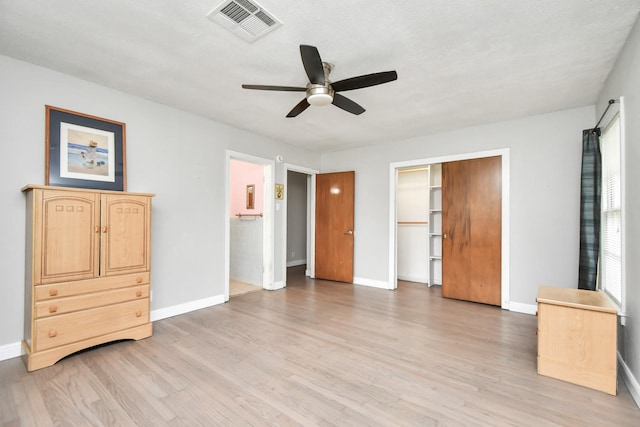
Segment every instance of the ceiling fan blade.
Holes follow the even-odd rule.
[[[363,75],[346,79],[331,83],[333,90],[337,92],[358,89],[381,84],[393,81],[397,79],[397,75],[396,71],[385,71],[387,72],[382,72]]]
[[[296,105],[287,115],[286,118],[291,118],[295,117],[301,113],[305,110],[310,106],[306,98],[302,98],[304,99]]]
[[[333,100],[332,104],[344,110],[353,114],[357,115],[361,114],[366,111],[363,107],[351,100],[337,93],[334,93]]]
[[[318,51],[316,47],[307,45],[300,45],[300,51],[303,65],[310,82],[314,84],[325,85],[325,80],[324,67]]]
[[[280,86],[261,85],[257,85],[243,84],[241,88],[248,89],[262,90],[277,91],[286,91],[301,92],[305,92],[307,88],[303,87]]]

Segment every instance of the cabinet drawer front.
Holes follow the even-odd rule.
[[[149,299],[145,298],[113,305],[35,320],[35,329],[34,351],[40,351],[129,328],[149,323]]]
[[[69,297],[53,299],[36,303],[35,308],[36,318],[40,318],[103,306],[138,299],[149,298],[150,285],[141,285],[132,287],[124,288]]]
[[[148,272],[109,277],[105,277],[93,279],[35,286],[35,301],[43,301],[58,298],[84,294],[88,293],[121,288],[145,284],[149,284],[150,280],[150,272]]]

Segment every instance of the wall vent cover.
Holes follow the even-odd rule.
[[[252,42],[274,30],[283,24],[280,21],[256,2],[252,0],[226,0],[214,8],[207,16],[212,20],[247,42]]]

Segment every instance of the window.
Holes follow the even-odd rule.
[[[602,237],[601,242],[601,263],[600,278],[601,288],[622,308],[623,293],[622,284],[622,224],[621,157],[621,136],[620,115],[617,114],[603,132],[601,140],[602,168],[602,200],[601,207],[602,211],[601,222]]]

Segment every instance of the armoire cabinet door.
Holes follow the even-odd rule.
[[[101,267],[100,275],[103,276],[148,271],[150,266],[150,231],[151,209],[150,198],[142,196],[103,194],[101,200],[102,219],[101,238],[102,242]]]
[[[99,196],[95,194],[80,192],[75,193],[67,191],[37,191],[35,203],[43,208],[36,210],[34,233],[36,252],[42,254],[35,261],[35,282],[40,284],[92,278],[98,276],[99,262],[99,217],[100,213]]]

